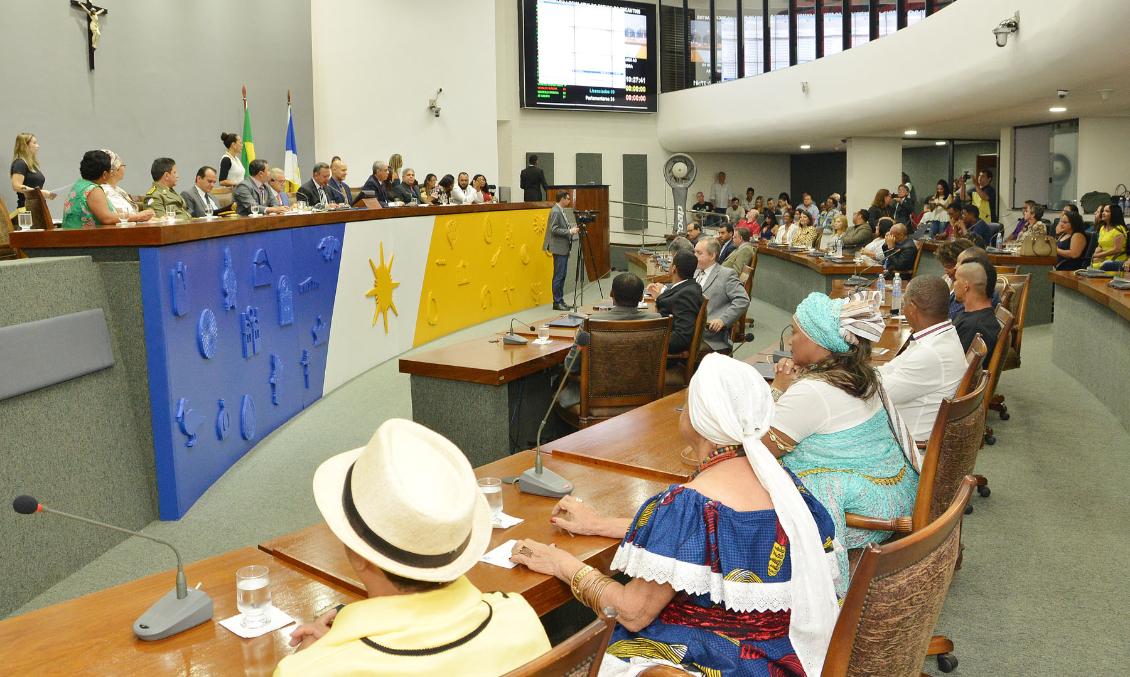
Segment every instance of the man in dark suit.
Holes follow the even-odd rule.
[[[634,274],[625,272],[617,275],[613,280],[610,295],[614,306],[610,310],[592,313],[589,319],[608,320],[637,320],[658,319],[661,315],[646,309],[640,309],[639,305],[643,298],[644,288],[642,280]]]
[[[733,226],[728,223],[722,223],[719,227],[717,236],[720,246],[720,251],[718,257],[718,261],[720,264],[725,262],[728,256],[737,248],[733,240]]]
[[[194,186],[181,193],[188,210],[194,218],[204,217],[207,213],[214,214],[220,210],[211,193],[217,180],[217,174],[214,168],[207,166],[203,166],[197,172]],[[210,212],[205,209],[210,207]]]
[[[388,186],[388,182],[390,171],[388,164],[382,161],[376,161],[373,165],[373,173],[367,180],[361,190],[373,193],[380,203],[381,207],[387,207],[389,201]]]
[[[553,254],[553,268],[552,289],[554,310],[570,310],[564,301],[564,289],[567,267],[573,238],[579,229],[570,225],[564,210],[571,206],[571,193],[561,190],[556,193],[556,203],[551,210],[542,249]]]
[[[668,347],[668,353],[679,353],[688,349],[693,335],[697,318],[703,299],[701,287],[693,279],[697,264],[697,259],[692,251],[679,251],[674,254],[671,269],[672,282],[666,286],[655,283],[649,285],[648,290],[656,299],[656,309],[663,316],[671,316],[673,321]]]
[[[538,158],[536,154],[529,157],[529,165],[520,172],[520,186],[523,191],[523,199],[527,202],[543,201],[543,191],[548,189],[548,188],[543,170],[538,166]]]
[[[253,206],[259,207],[260,213],[271,214],[285,212],[286,208],[278,205],[267,183],[269,173],[267,160],[261,159],[255,159],[249,165],[246,178],[236,186],[233,192],[233,199],[238,213],[242,216],[251,215]]]
[[[883,249],[884,259],[883,263],[885,276],[889,279],[893,278],[895,272],[899,273],[901,278],[905,280],[910,278],[913,273],[914,264],[917,254],[917,248],[913,241],[908,238],[906,226],[900,223],[895,223],[887,232]]]
[[[328,191],[328,196],[332,202],[352,205],[353,197],[351,188],[344,182],[348,171],[348,165],[339,158],[331,162],[330,167],[331,177],[326,187]]]
[[[328,184],[331,174],[330,166],[323,162],[319,162],[314,165],[311,174],[311,178],[300,186],[296,194],[297,199],[305,202],[312,207],[316,205],[330,205],[331,201],[328,189]]]

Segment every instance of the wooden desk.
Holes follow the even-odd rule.
[[[832,261],[816,256],[768,246],[764,241],[758,241],[758,268],[752,296],[791,313],[808,294],[814,291],[831,293],[834,281],[846,279],[856,273],[873,276],[882,269],[878,266],[858,266],[847,259]]]
[[[174,571],[167,571],[0,622],[0,664],[5,674],[127,675],[232,675],[270,675],[279,661],[293,651],[288,645],[290,630],[273,632],[254,639],[241,639],[217,623],[237,613],[235,594],[235,570],[250,563],[269,566],[272,603],[301,622],[310,620],[319,611],[335,604],[357,600],[358,594],[313,578],[250,546],[187,565],[186,573],[190,587],[199,581],[214,601],[213,620],[167,639],[150,642],[139,641],[131,632],[132,624],[143,611],[174,586]]]
[[[1027,315],[1025,319],[1026,326],[1045,324],[1052,322],[1053,305],[1052,284],[1048,274],[1052,271],[1056,261],[1056,256],[1041,257],[1010,254],[990,253],[988,258],[996,266],[1016,266],[1018,274],[1031,273]],[[919,274],[944,275],[944,270],[934,255],[939,247],[946,240],[923,240],[924,250],[920,261]]]
[[[490,549],[514,538],[530,538],[554,545],[607,572],[618,541],[596,536],[571,536],[549,524],[550,511],[557,500],[520,493],[515,485],[503,484],[504,511],[508,514],[524,518],[524,522],[508,529],[495,529],[491,540]],[[545,467],[561,474],[575,484],[575,494],[607,514],[622,516],[633,516],[645,500],[663,490],[668,483],[640,478],[543,455]],[[289,564],[346,589],[362,595],[363,589],[345,557],[341,544],[323,523],[262,544],[260,549]],[[535,573],[523,567],[507,569],[479,562],[468,574],[468,578],[483,591],[520,592],[540,616],[572,599],[568,585],[552,577]],[[534,452],[526,451],[475,469],[477,476],[514,477],[533,465]]]
[[[1130,400],[1125,395],[1130,379],[1130,352],[1126,348],[1130,343],[1130,292],[1110,289],[1108,279],[1091,279],[1079,277],[1070,272],[1053,271],[1048,277],[1057,288],[1053,332],[1052,362],[1089,390],[1111,413],[1112,419],[1124,421],[1130,417]]]
[[[642,254],[635,250],[625,252],[625,257],[628,263],[628,271],[638,276],[647,283],[655,282],[664,283],[670,282],[671,278],[671,274],[658,269],[653,262],[653,257],[646,254]]]

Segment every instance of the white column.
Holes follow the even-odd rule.
[[[894,192],[901,180],[902,162],[902,138],[880,138],[856,137],[848,139],[846,149],[846,185],[849,213],[869,207],[878,189],[886,188]],[[920,195],[923,189],[919,188]]]
[[[1130,184],[1130,168],[1126,159],[1130,154],[1130,118],[1079,118],[1078,148],[1076,173],[1078,198],[1090,191],[1112,192],[1118,183]]]

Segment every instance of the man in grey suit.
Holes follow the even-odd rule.
[[[272,214],[286,211],[285,207],[279,206],[267,184],[269,176],[267,160],[257,159],[249,164],[246,178],[236,186],[233,192],[233,199],[236,206],[236,211],[242,216],[251,215],[253,206],[258,206],[261,213]]]
[[[195,185],[191,188],[182,192],[181,195],[184,200],[189,211],[194,218],[198,218],[213,214],[220,211],[217,203],[211,194],[217,179],[217,172],[211,166],[202,166],[196,174]]]
[[[744,289],[737,274],[731,269],[716,263],[720,247],[718,241],[713,238],[702,238],[695,246],[695,255],[699,264],[694,279],[698,282],[708,303],[707,318],[703,339],[715,352],[727,352],[731,349],[730,326],[745,313],[749,305],[749,298]]]
[[[563,190],[557,192],[555,205],[551,210],[547,224],[543,250],[550,252],[553,256],[553,268],[552,289],[554,310],[570,310],[564,301],[564,286],[572,239],[578,232],[578,228],[570,226],[564,210],[572,205],[570,193]]]

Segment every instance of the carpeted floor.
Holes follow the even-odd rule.
[[[964,566],[955,576],[938,630],[955,641],[959,675],[1124,675],[1130,662],[1130,617],[1124,570],[1130,559],[1130,507],[1123,490],[1130,473],[1130,449],[1125,428],[1088,391],[1050,363],[1052,329],[1048,326],[1026,329],[1023,369],[1004,373],[998,392],[1006,394],[1011,420],[1003,422],[991,414],[999,443],[983,450],[977,469],[991,480],[991,498],[974,497],[975,512],[964,520]],[[176,543],[189,562],[307,527],[320,519],[311,497],[310,480],[318,463],[337,452],[363,445],[383,419],[411,416],[408,377],[398,372],[395,358],[342,387],[267,438],[223,476],[179,522],[153,522],[143,532]],[[18,610],[22,613],[171,567],[171,556],[164,547],[134,537],[122,543]],[[740,357],[775,342],[789,315],[755,300],[750,310],[757,339],[739,352]],[[501,320],[468,329],[421,350],[501,329]],[[525,312],[530,317],[550,315],[548,306]],[[932,675],[941,674],[931,659],[924,668]]]

